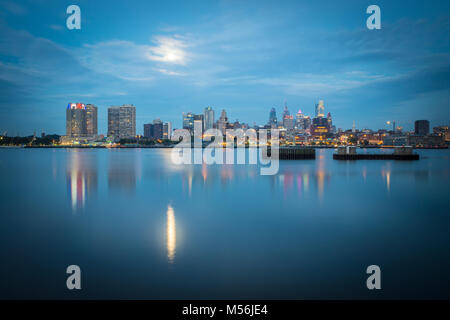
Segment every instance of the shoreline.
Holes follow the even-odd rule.
[[[147,149],[171,149],[177,145],[159,146],[138,146],[132,145],[110,146],[92,146],[70,145],[60,146],[62,145],[38,146],[14,146],[2,145],[0,148],[20,148],[43,149],[106,149],[134,149],[138,148]],[[280,148],[299,149],[336,149],[336,146],[280,146]],[[392,149],[397,146],[355,146],[359,149]],[[418,147],[412,148],[420,150],[422,149],[431,150],[437,150],[448,149],[448,146],[443,146],[441,147]],[[206,148],[203,145],[202,149]],[[196,147],[191,147],[192,150]],[[247,149],[249,147],[244,147]]]

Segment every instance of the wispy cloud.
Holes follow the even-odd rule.
[[[22,16],[28,14],[28,9],[24,6],[15,2],[9,1],[0,1],[0,7],[4,8],[5,9],[12,14]]]
[[[180,36],[169,37],[165,36],[157,36],[154,40],[158,46],[149,47],[147,55],[148,59],[169,64],[176,64],[185,65],[188,61],[188,54],[186,50],[188,45],[182,40]]]

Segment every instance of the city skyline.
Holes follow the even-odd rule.
[[[267,1],[236,3],[232,1],[176,3],[180,10],[170,10],[172,5],[137,2],[132,5],[120,1],[112,8],[104,1],[91,2],[81,1],[81,30],[68,30],[65,25],[67,16],[64,5],[56,3],[36,4],[28,0],[18,4],[3,0],[0,4],[0,33],[3,40],[0,44],[0,115],[0,131],[24,135],[39,131],[62,134],[65,126],[58,120],[64,115],[61,107],[68,101],[85,101],[98,106],[99,132],[106,133],[106,110],[109,106],[131,103],[140,109],[136,121],[137,134],[143,134],[143,124],[155,118],[161,118],[179,127],[179,114],[190,110],[199,112],[209,105],[218,110],[226,109],[232,121],[266,123],[268,110],[275,105],[280,115],[285,102],[293,114],[300,108],[311,117],[318,100],[325,100],[329,113],[341,115],[335,119],[335,127],[350,128],[354,120],[360,128],[387,128],[385,121],[394,120],[407,130],[413,130],[415,119],[429,119],[432,127],[448,123],[450,112],[445,106],[450,98],[450,51],[447,45],[449,30],[448,18],[444,14],[450,6],[447,2],[434,7],[415,1],[378,1],[382,14],[382,30],[368,30],[365,25],[366,3],[344,3],[339,5],[332,1],[308,4],[289,1],[283,4]],[[47,116],[37,119],[33,115],[45,109]]]

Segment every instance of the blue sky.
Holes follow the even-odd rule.
[[[301,109],[306,115],[313,115],[315,103],[320,99],[325,100],[325,112],[331,112],[337,127],[350,128],[354,120],[358,128],[387,128],[386,120],[394,120],[406,129],[411,129],[415,119],[429,119],[432,126],[450,123],[450,1],[444,1],[131,1],[46,1],[40,0],[15,2],[0,0],[0,131],[13,135],[44,131],[48,133],[65,134],[65,108],[68,102],[93,103],[99,107],[99,132],[106,133],[107,106],[131,103],[137,107],[137,132],[142,133],[142,125],[158,117],[180,128],[182,111],[201,113],[206,106],[213,106],[217,115],[225,108],[230,120],[262,124],[268,122],[270,108],[275,106],[280,117],[285,101],[292,114]],[[367,30],[366,25],[366,9],[372,3],[381,7],[382,30]],[[66,9],[72,3],[81,7],[81,30],[67,30],[66,25]]]

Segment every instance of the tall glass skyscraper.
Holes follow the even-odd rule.
[[[182,121],[183,125],[183,129],[193,130],[194,126],[194,114],[191,112],[187,112],[189,113],[183,113],[183,119]]]
[[[322,100],[321,99],[317,105],[316,103],[315,110],[315,115],[316,119],[318,117],[324,117],[324,101]]]
[[[204,130],[212,129],[214,125],[214,110],[209,106],[204,109]]]
[[[272,127],[277,127],[277,119],[276,112],[275,108],[272,108],[269,115],[269,125]]]

